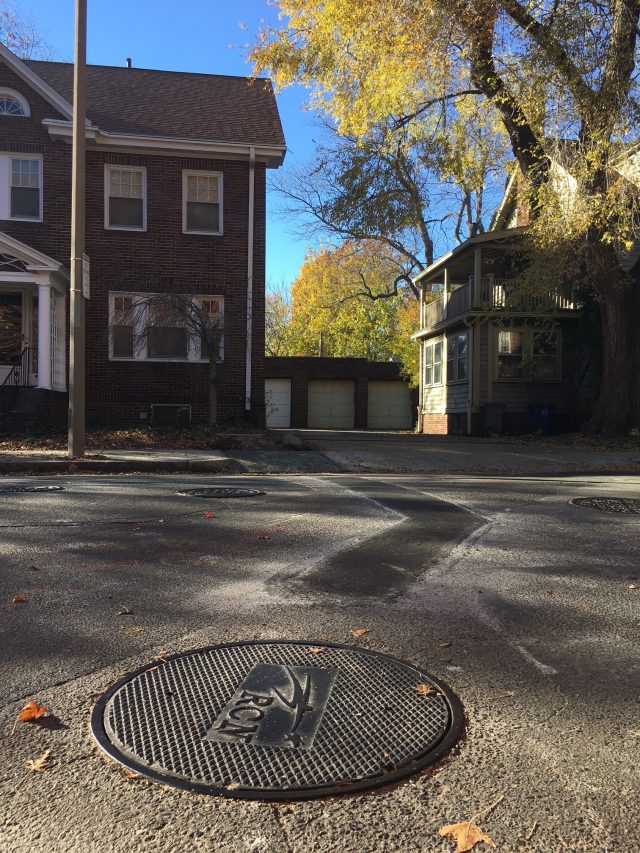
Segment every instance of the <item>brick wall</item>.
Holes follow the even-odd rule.
[[[86,192],[86,250],[91,259],[91,297],[86,310],[86,383],[88,423],[136,419],[153,403],[191,403],[194,419],[206,419],[208,385],[206,364],[108,361],[108,293],[112,290],[137,292],[210,294],[224,296],[225,324],[224,362],[219,367],[219,420],[237,420],[244,417],[249,163],[179,156],[106,153],[89,149],[87,153]],[[58,117],[56,112],[4,65],[0,65],[0,85],[15,89],[30,102],[31,118],[1,118],[0,135],[2,151],[22,150],[43,155],[44,223],[2,221],[0,229],[69,266],[70,238],[71,145],[51,141],[41,119]],[[147,232],[133,232],[104,229],[104,163],[145,166],[147,170]],[[264,384],[265,175],[265,165],[257,163],[255,177],[255,209],[252,362],[253,417],[259,420],[263,412]],[[223,172],[223,236],[182,234],[182,169],[198,169]]]
[[[443,435],[447,435],[449,432],[449,416],[446,414],[422,414],[422,427],[421,432],[426,434]]]

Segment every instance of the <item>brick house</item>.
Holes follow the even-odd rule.
[[[192,334],[156,300],[155,308],[135,314],[144,329],[133,328],[124,310],[158,295],[186,294],[199,310],[220,316],[224,331],[218,382],[219,419],[264,418],[264,310],[266,169],[282,165],[286,147],[273,91],[268,80],[102,66],[87,66],[86,248],[91,264],[91,294],[86,313],[86,410],[89,423],[145,419],[159,405],[189,407],[194,421],[207,418],[208,357]],[[53,418],[66,419],[73,64],[22,60],[0,45],[0,387],[5,416],[21,388],[37,400]]]

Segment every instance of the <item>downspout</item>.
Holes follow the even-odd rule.
[[[249,184],[248,207],[247,274],[247,302],[246,325],[246,368],[245,391],[245,408],[247,412],[251,410],[252,354],[253,301],[253,264],[254,242],[254,208],[255,186],[255,147],[249,147]]]

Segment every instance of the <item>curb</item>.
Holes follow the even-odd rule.
[[[229,471],[231,467],[231,460],[225,456],[214,460],[166,460],[162,461],[146,460],[115,461],[109,460],[20,460],[0,462],[0,475],[29,474],[40,474],[49,473],[53,474],[142,473],[211,473]]]

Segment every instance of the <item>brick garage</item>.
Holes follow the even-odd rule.
[[[291,380],[291,428],[306,428],[308,424],[309,398],[309,382],[316,380],[352,380],[354,384],[354,428],[359,429],[367,428],[369,400],[369,382],[402,382],[399,364],[392,362],[370,362],[362,359],[311,357],[267,357],[265,361],[265,380]],[[411,391],[412,413],[416,410],[417,396]]]

